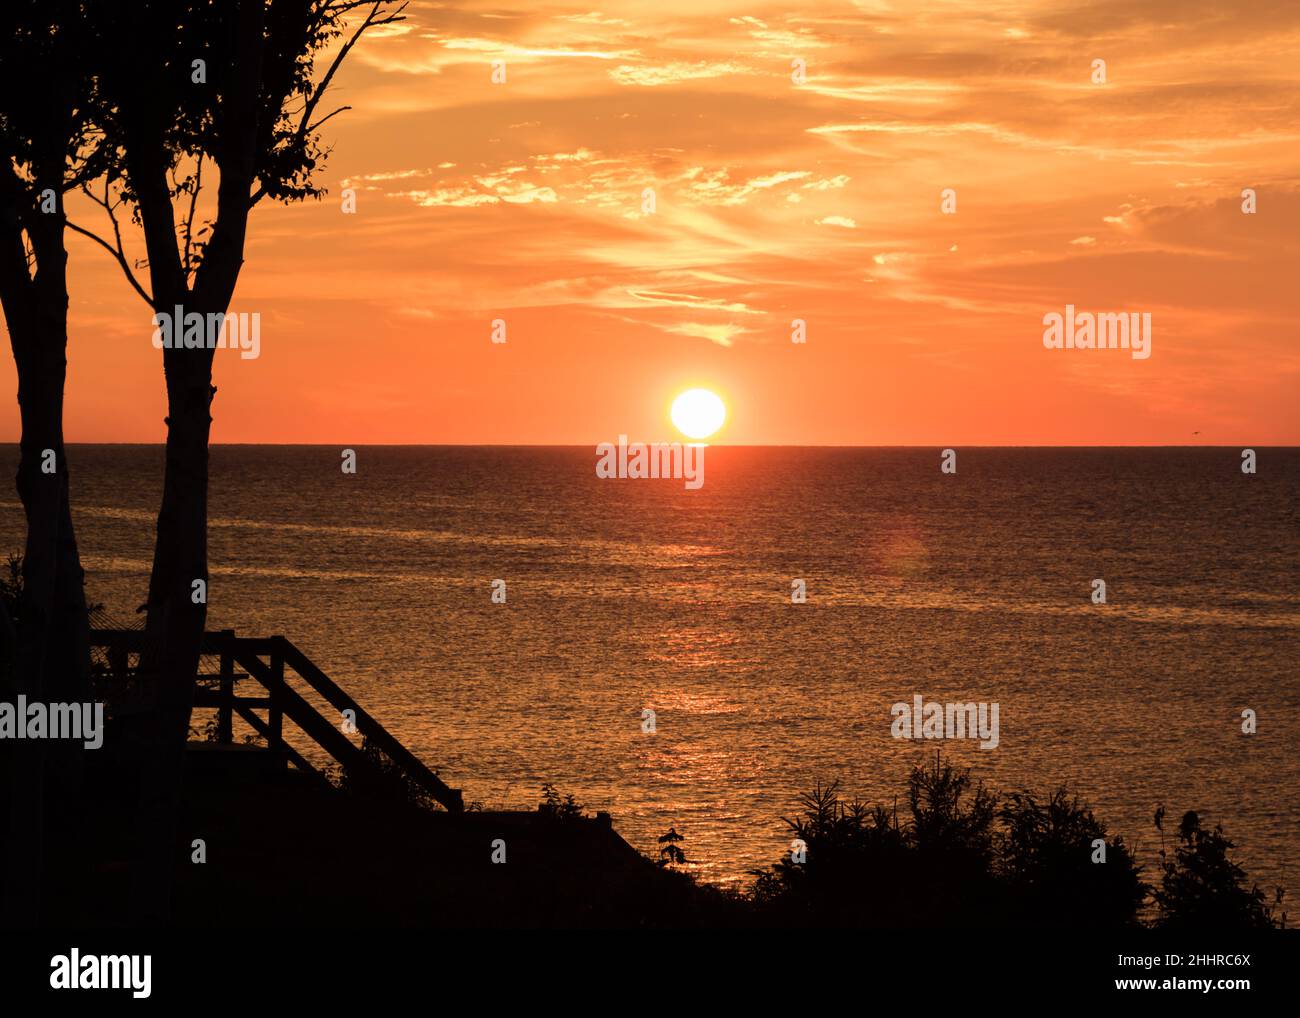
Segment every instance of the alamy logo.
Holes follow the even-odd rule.
[[[152,338],[154,349],[239,349],[241,359],[257,359],[260,355],[260,313],[210,313],[205,315],[198,312],[184,313],[182,305],[175,305],[174,314],[159,311],[151,317],[155,328]]]
[[[704,482],[704,443],[628,443],[626,435],[620,435],[617,447],[612,443],[600,443],[596,448],[597,455],[596,474],[598,478],[662,478],[683,479],[687,490],[699,489]]]
[[[890,710],[894,720],[891,726],[891,735],[897,739],[930,738],[980,738],[980,749],[995,749],[999,743],[999,703],[954,703],[924,702],[922,696],[914,695],[912,704],[901,702],[895,703]]]
[[[74,947],[67,955],[55,955],[51,960],[50,986],[54,989],[131,989],[133,997],[138,999],[149,998],[151,991],[151,955],[83,955]]]
[[[1133,359],[1148,359],[1151,354],[1151,313],[1103,313],[1081,312],[1076,314],[1074,305],[1067,304],[1064,315],[1052,311],[1043,317],[1043,346],[1049,349],[1129,349]]]
[[[103,745],[103,703],[52,703],[28,702],[25,695],[20,694],[15,703],[0,702],[0,739],[30,740],[34,739],[81,740],[85,749],[98,749]]]

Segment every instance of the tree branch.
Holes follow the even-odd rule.
[[[114,211],[114,207],[109,199],[109,183],[105,180],[105,195],[102,200],[94,194],[86,184],[80,188],[89,198],[104,209],[113,227],[115,244],[111,244],[93,232],[74,223],[69,220],[65,220],[67,227],[99,244],[115,258],[129,283],[140,297],[153,309],[154,303],[152,297],[142,286],[133,272],[125,254],[119,222]]]
[[[195,215],[198,195],[201,188],[201,173],[204,156],[201,150],[198,157],[190,198],[190,206],[185,221],[185,243],[183,265],[188,286],[192,270],[192,259],[191,255],[192,239],[192,228]]]
[[[106,250],[117,260],[127,280],[140,297],[153,309],[154,305],[152,297],[145,291],[133,273],[123,253],[111,245],[96,234],[68,220],[66,224],[69,229],[86,237],[102,246]]]
[[[350,108],[345,106],[312,125],[310,119],[316,107],[323,98],[336,73],[348,54],[365,32],[374,27],[394,23],[403,19],[402,14],[408,4],[404,2],[395,10],[381,16],[381,11],[393,0],[375,0],[365,18],[352,35],[348,38],[335,56],[326,72],[304,103],[299,124],[294,136],[293,145],[301,145],[309,132],[318,127],[337,113]],[[264,186],[259,186],[249,200],[250,206],[255,205],[266,193]],[[350,10],[363,4],[345,2],[338,5],[338,10]],[[322,8],[322,13],[327,12],[332,5],[327,3]]]

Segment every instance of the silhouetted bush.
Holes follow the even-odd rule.
[[[1105,826],[1082,801],[1062,788],[1041,802],[1027,790],[1008,794],[998,813],[1004,829],[1000,842],[1000,869],[1010,897],[1008,912],[1017,925],[1105,928],[1135,925],[1150,887],[1141,880],[1141,871],[1121,837],[1108,839]]]
[[[768,871],[757,871],[753,895],[760,908],[788,921],[806,920],[811,923],[843,921],[859,915],[863,903],[887,891],[890,869],[904,864],[903,837],[883,811],[870,811],[860,802],[845,803],[840,799],[836,782],[824,788],[820,786],[800,797],[803,813],[794,819],[782,818],[800,843],[809,861],[799,862],[787,855]]]
[[[839,799],[837,783],[802,796],[803,815],[784,822],[806,847],[806,860],[800,864],[787,856],[768,871],[757,871],[752,897],[768,919],[783,923],[893,927],[926,927],[938,925],[989,925],[991,913],[999,909],[996,878],[992,868],[996,797],[971,781],[968,771],[957,771],[937,758],[932,768],[916,766],[909,779],[908,796],[910,819],[900,825],[897,811]]]
[[[674,828],[670,828],[668,832],[658,837],[657,842],[660,845],[658,863],[661,867],[684,865],[688,862],[680,843],[685,840],[684,836],[677,833]]]
[[[363,737],[360,750],[370,765],[356,770],[345,767],[328,771],[331,782],[345,792],[364,796],[371,801],[385,801],[401,803],[431,812],[437,812],[443,809],[430,793],[367,737]]]
[[[16,623],[20,616],[20,609],[23,593],[23,558],[20,552],[11,552],[4,565],[0,569],[0,602],[7,611],[11,621]]]
[[[560,821],[567,821],[584,818],[583,805],[578,803],[572,794],[563,796],[552,783],[548,782],[542,785],[543,801],[539,804],[538,813],[549,819]]]
[[[1234,846],[1219,824],[1209,831],[1202,826],[1197,813],[1190,811],[1184,814],[1177,832],[1178,842],[1171,861],[1163,845],[1163,825],[1164,809],[1161,805],[1155,815],[1155,823],[1162,836],[1161,862],[1162,878],[1153,895],[1158,910],[1154,926],[1165,929],[1204,929],[1229,930],[1266,929],[1285,925],[1286,913],[1276,916],[1257,885],[1246,888],[1246,873],[1227,857]],[[1275,893],[1275,905],[1279,907],[1284,893],[1280,887]]]
[[[977,784],[972,786],[969,770],[958,770],[949,765],[942,765],[937,754],[934,768],[915,767],[909,779],[908,795],[912,820],[910,833],[912,844],[925,868],[942,868],[964,882],[971,880],[987,880],[993,864],[994,850],[993,824],[997,814],[997,796]]]
[[[756,871],[750,895],[760,922],[779,925],[908,928],[985,928],[1008,927],[1119,928],[1141,925],[1149,901],[1155,901],[1157,927],[1240,929],[1281,925],[1257,888],[1246,889],[1244,872],[1226,858],[1232,845],[1220,828],[1204,831],[1193,812],[1184,817],[1173,861],[1162,856],[1162,887],[1150,888],[1124,839],[1110,836],[1087,804],[1061,787],[1045,799],[1023,790],[1000,796],[972,780],[969,770],[945,765],[937,755],[932,766],[915,766],[907,784],[908,816],[900,820],[897,810],[842,799],[835,783],[800,796],[801,814],[783,820],[798,842],[770,869]]]

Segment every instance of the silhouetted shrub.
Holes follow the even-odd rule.
[[[1165,929],[1201,929],[1230,930],[1265,929],[1285,925],[1285,912],[1277,918],[1257,885],[1246,888],[1246,873],[1227,856],[1235,846],[1226,836],[1220,824],[1209,830],[1202,827],[1197,813],[1190,811],[1184,814],[1177,831],[1178,843],[1170,861],[1163,844],[1163,820],[1165,813],[1162,805],[1155,814],[1155,823],[1162,836],[1161,862],[1162,880],[1153,895],[1158,910],[1154,926]],[[1275,894],[1275,905],[1280,907],[1284,891],[1280,887]]]
[[[997,814],[1004,828],[999,847],[1000,868],[1010,896],[1009,913],[1016,925],[1062,927],[1112,928],[1135,924],[1150,887],[1141,880],[1141,871],[1121,837],[1107,839],[1106,827],[1081,800],[1061,788],[1041,802],[1028,791],[1009,793]]]
[[[541,815],[549,819],[560,821],[579,819],[584,816],[583,807],[571,793],[562,797],[552,783],[547,782],[542,785],[543,802],[539,804],[538,810]]]
[[[908,817],[901,823],[897,810],[842,799],[836,782],[800,796],[801,814],[783,821],[801,845],[768,869],[755,871],[750,896],[759,922],[777,925],[942,928],[1051,927],[1109,929],[1140,925],[1152,890],[1122,837],[1112,837],[1086,804],[1062,787],[1043,800],[1026,790],[1000,796],[972,780],[969,770],[945,765],[937,755],[932,766],[915,766],[907,784]],[[1158,913],[1154,926],[1186,928],[1243,929],[1282,925],[1257,887],[1246,890],[1244,872],[1226,857],[1232,845],[1220,829],[1202,830],[1195,813],[1188,813],[1179,829],[1180,845],[1171,862],[1162,851],[1162,885],[1152,894]]]
[[[784,821],[806,848],[806,858],[801,864],[788,855],[768,870],[756,872],[752,896],[761,911],[776,922],[818,925],[861,925],[885,927],[925,927],[939,925],[988,925],[998,922],[997,880],[992,868],[996,797],[971,781],[968,771],[959,771],[937,758],[932,768],[916,766],[909,779],[908,797],[911,819],[900,825],[896,810],[841,800],[835,783],[802,796],[803,815]]]
[[[660,846],[658,864],[662,867],[687,864],[687,860],[684,850],[680,847],[680,842],[685,841],[684,836],[677,833],[674,828],[670,828],[668,832],[658,837],[657,841]]]
[[[12,621],[16,623],[20,616],[20,608],[23,592],[23,555],[18,552],[10,552],[4,566],[0,567],[0,600]]]
[[[841,802],[836,782],[800,796],[803,814],[792,819],[783,817],[807,859],[801,862],[788,854],[768,871],[757,871],[753,895],[759,905],[789,921],[835,922],[861,916],[862,903],[873,898],[884,907],[878,896],[884,889],[878,879],[903,863],[906,849],[903,835],[883,809],[869,810],[862,802]]]
[[[372,801],[400,802],[426,811],[437,812],[443,809],[430,793],[367,737],[363,737],[361,751],[369,765],[356,770],[344,767],[338,772],[337,787],[348,793],[361,795]]]
[[[911,834],[912,842],[926,864],[954,868],[964,874],[983,875],[989,871],[993,857],[993,824],[997,814],[997,796],[978,785],[972,786],[969,770],[958,770],[949,765],[943,765],[937,754],[934,768],[915,767],[909,779],[909,800],[912,817]]]

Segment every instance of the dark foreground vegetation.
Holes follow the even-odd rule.
[[[170,923],[185,927],[753,927],[1002,928],[1242,930],[1285,927],[1281,888],[1269,900],[1230,857],[1234,846],[1220,826],[1208,827],[1191,811],[1167,831],[1163,806],[1153,816],[1161,848],[1149,875],[1128,846],[1069,791],[995,793],[940,758],[912,770],[902,801],[888,807],[844,799],[834,783],[801,796],[802,813],[786,820],[791,850],[742,891],[724,890],[693,879],[687,837],[673,829],[659,838],[658,859],[648,859],[621,840],[604,814],[589,818],[574,797],[545,784],[537,811],[491,812],[472,802],[465,813],[447,813],[366,745],[377,764],[364,779],[335,768],[327,781],[287,768],[280,758],[255,743],[235,748],[214,743],[210,723],[192,728],[171,855],[175,868]],[[138,793],[142,761],[109,723],[102,750],[82,754],[78,780],[44,804],[50,831],[40,868],[41,925],[52,928],[157,925],[141,917],[132,862],[141,856]],[[13,838],[14,741],[0,742],[0,836],[0,900],[22,881]],[[19,619],[23,591],[21,561],[15,555],[0,573],[0,619]],[[13,697],[12,640],[0,640],[0,701]],[[112,704],[111,682],[95,696]]]
[[[917,766],[910,775],[904,810],[844,800],[833,785],[802,795],[803,814],[785,821],[795,839],[807,848],[802,864],[788,856],[757,877],[749,900],[759,922],[802,926],[1094,928],[1154,927],[1168,929],[1262,929],[1286,925],[1279,888],[1271,904],[1229,855],[1234,846],[1219,826],[1207,830],[1195,812],[1186,812],[1175,831],[1165,832],[1163,806],[1154,814],[1161,846],[1153,885],[1121,836],[1110,836],[1088,806],[1063,788],[1043,797],[1025,790],[999,795],[973,783],[969,772],[944,764],[937,756],[932,766]]]
[[[410,800],[397,789],[326,787],[298,772],[267,766],[266,755],[249,746],[246,763],[195,745],[188,754],[185,807],[177,829],[174,925],[186,927],[418,927],[677,927],[1088,928],[1261,929],[1285,925],[1285,915],[1256,888],[1229,856],[1232,844],[1218,827],[1209,829],[1191,812],[1165,838],[1152,884],[1120,837],[1111,837],[1086,806],[1062,791],[1040,798],[1026,792],[998,796],[972,783],[969,774],[937,761],[912,772],[904,805],[887,809],[844,800],[833,785],[805,794],[802,814],[785,821],[805,852],[796,863],[789,853],[741,892],[724,891],[689,876],[689,842],[674,831],[664,836],[658,861],[632,850],[602,817],[586,817],[580,805],[547,786],[537,811],[447,813]],[[130,926],[133,806],[111,755],[91,754],[77,837],[46,864],[44,926]],[[195,839],[203,840],[205,861],[195,862]],[[506,862],[492,861],[499,838]]]

